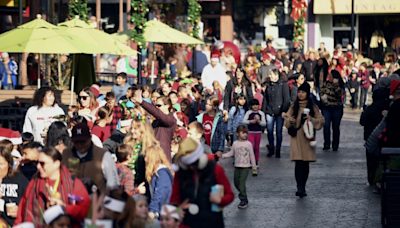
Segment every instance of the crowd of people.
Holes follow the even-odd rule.
[[[295,161],[296,196],[302,197],[307,196],[306,188],[309,172],[309,163],[317,161],[315,135],[317,130],[324,129],[324,150],[339,151],[340,124],[346,102],[346,90],[351,94],[351,109],[364,108],[360,123],[365,126],[364,140],[372,139],[373,146],[367,147],[368,179],[372,185],[379,166],[379,147],[398,146],[397,137],[400,85],[400,77],[396,74],[381,73],[382,67],[377,63],[370,74],[365,63],[359,63],[354,56],[354,51],[343,52],[341,46],[337,46],[332,57],[323,45],[317,50],[310,49],[303,57],[298,51],[290,55],[279,49],[277,53],[269,41],[267,48],[256,53],[250,46],[243,63],[237,65],[231,54],[219,49],[219,54],[211,54],[210,59],[199,72],[181,78],[176,72],[168,77],[159,77],[156,86],[130,84],[126,73],[119,73],[111,91],[101,95],[99,83],[78,91],[77,105],[70,105],[66,111],[57,104],[52,87],[42,87],[35,92],[32,105],[27,111],[22,133],[2,128],[3,136],[0,142],[1,215],[6,224],[17,227],[77,227],[99,225],[110,227],[158,227],[167,228],[190,227],[224,227],[222,209],[234,200],[234,195],[229,181],[222,166],[218,164],[218,160],[234,156],[234,185],[239,192],[238,208],[245,209],[249,204],[246,188],[246,180],[250,172],[255,178],[258,174],[262,133],[266,130],[268,139],[268,157],[281,158],[282,148],[283,126],[287,127],[290,137],[290,160]],[[373,103],[367,107],[367,94],[372,84]],[[390,107],[390,94],[394,101]]]

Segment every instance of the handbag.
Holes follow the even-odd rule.
[[[297,132],[301,127],[301,125],[297,128],[293,126],[288,129],[288,133],[291,137],[295,137],[297,136]]]

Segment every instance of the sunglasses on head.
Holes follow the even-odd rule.
[[[164,105],[159,104],[155,104],[157,105],[155,106],[159,108],[163,106]]]
[[[78,98],[79,100],[83,100],[86,101],[89,96],[79,96]]]

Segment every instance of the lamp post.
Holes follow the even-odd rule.
[[[355,37],[354,24],[355,19],[354,10],[354,0],[351,0],[351,37],[350,42],[352,46],[352,52],[354,58],[354,41]]]

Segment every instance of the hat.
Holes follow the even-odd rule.
[[[105,196],[103,200],[103,206],[109,210],[114,211],[112,212],[122,213],[125,207],[126,203],[120,200],[115,199],[108,196]]]
[[[99,96],[100,92],[100,86],[98,84],[94,84],[90,87],[94,93],[96,98]]]
[[[71,141],[87,141],[91,139],[91,134],[87,125],[88,124],[82,123],[78,123],[73,127],[72,132]]]
[[[126,127],[131,125],[132,121],[132,119],[128,119],[130,120],[121,120],[120,123],[121,127]]]
[[[277,60],[276,60],[274,64],[278,69],[278,70],[282,70],[283,66],[281,61]]]
[[[333,78],[338,79],[342,78],[341,77],[340,73],[336,70],[332,70],[331,73]]]
[[[9,56],[10,55],[6,52],[2,52],[1,55],[2,58],[8,58]]]
[[[358,69],[355,67],[353,67],[352,70],[352,75],[354,73],[358,73]]]
[[[11,153],[12,157],[19,158],[21,158],[22,157],[19,151],[14,149],[13,149]]]
[[[377,82],[377,89],[382,88],[387,89],[385,88],[390,88],[391,82],[391,80],[387,77],[382,77],[378,79]]]
[[[187,166],[193,164],[197,161],[199,161],[198,168],[202,169],[207,165],[208,161],[207,155],[204,153],[204,149],[201,143],[199,143],[190,138],[186,138],[180,145],[179,150],[176,156],[175,160],[177,164],[173,164],[171,168],[175,171],[175,172],[179,170],[179,167],[182,167],[183,169],[187,169]]]
[[[177,125],[180,126],[186,126],[186,128],[189,124],[189,120],[187,116],[182,112],[176,112],[175,111],[174,116],[177,121]]]
[[[57,205],[56,205],[49,208],[43,213],[43,217],[44,221],[47,225],[50,225],[54,220],[63,215],[66,215],[66,213],[64,209],[61,206]]]
[[[181,218],[177,212],[178,208],[172,205],[166,204],[162,206],[161,215],[162,216],[172,216],[170,217],[174,218],[178,220],[181,220]]]
[[[24,222],[18,225],[12,227],[14,228],[35,228],[35,225],[31,222]]]
[[[347,52],[344,54],[348,57],[347,58],[351,60],[353,58],[353,54],[351,52]]]
[[[14,144],[12,145],[17,145],[22,144],[22,139],[20,133],[17,131],[12,131],[11,129],[5,128],[0,127],[0,140],[6,139],[11,141]]]
[[[390,89],[390,99],[393,99],[393,95],[396,91],[399,92],[398,90],[400,90],[400,81],[396,80],[394,80],[391,82]]]
[[[219,40],[215,41],[217,42],[213,42],[215,43],[213,44],[215,48],[219,49],[219,50],[224,48],[224,44],[223,41]]]
[[[382,69],[382,67],[379,62],[376,63],[372,65],[373,68],[377,68]]]
[[[219,62],[219,58],[217,54],[213,54],[211,57],[211,62],[215,61],[213,62]]]
[[[307,98],[308,98],[310,94],[311,88],[308,82],[303,82],[303,84],[298,87],[298,91],[301,91],[299,90],[306,92],[307,94]]]
[[[265,60],[271,60],[271,56],[270,55],[266,53],[267,54],[263,54],[262,59]]]

